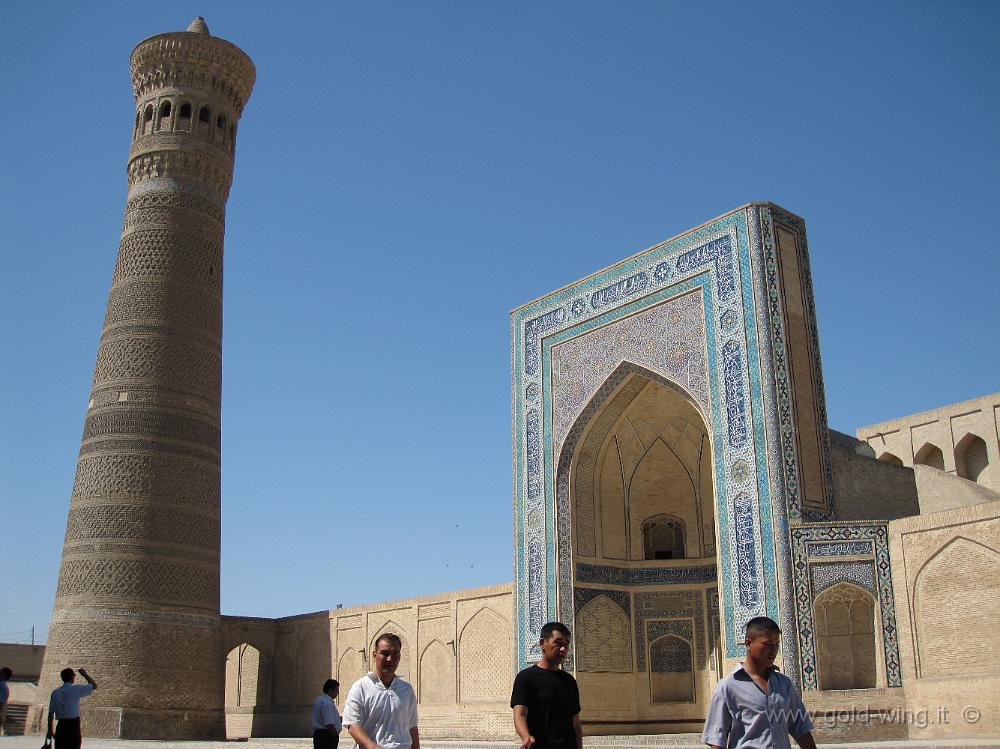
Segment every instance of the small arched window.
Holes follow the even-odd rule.
[[[914,457],[914,463],[925,465],[944,471],[945,469],[943,454],[940,448],[931,443],[925,443],[916,454]]]
[[[166,118],[170,116],[172,107],[170,100],[162,102],[160,106],[159,114],[161,118]]]
[[[648,560],[685,559],[685,530],[683,522],[676,518],[665,515],[658,515],[644,521],[642,525],[642,533],[644,553],[644,558]]]
[[[152,104],[146,106],[144,117],[144,121],[148,122],[152,121],[153,117],[154,111]]]
[[[179,112],[179,117],[182,118],[188,119],[191,117],[192,109],[190,103],[184,102],[181,106]]]
[[[967,434],[956,446],[956,464],[958,475],[971,481],[979,482],[989,465],[989,460],[987,446],[984,440],[975,434]]]
[[[226,124],[226,119],[224,115],[219,115],[217,119],[217,127],[220,129],[224,129]]]
[[[202,107],[199,112],[199,122],[209,123],[211,120],[211,113],[209,107]]]

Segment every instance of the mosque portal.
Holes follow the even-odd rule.
[[[783,627],[784,673],[800,682],[789,525],[830,518],[829,448],[803,221],[771,204],[750,204],[515,310],[512,314],[515,471],[515,617],[518,621],[517,664],[537,660],[537,633],[544,622],[558,618],[575,631],[573,659],[566,664],[578,678],[590,733],[653,733],[699,729],[712,688],[742,654],[742,627],[752,616],[769,615]]]

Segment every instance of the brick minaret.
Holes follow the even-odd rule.
[[[138,738],[222,738],[224,730],[224,653],[220,652],[220,405],[221,401],[224,216],[233,170],[237,124],[256,77],[251,59],[233,44],[212,36],[200,17],[185,32],[163,33],[137,44],[130,58],[136,109],[127,169],[128,193],[122,234],[103,324],[74,483],[39,698],[30,720],[39,729],[50,690],[59,684],[58,671],[65,666],[85,666],[100,686],[83,704],[84,734]]]

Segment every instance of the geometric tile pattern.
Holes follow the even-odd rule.
[[[599,589],[577,587],[574,592],[574,602],[576,606],[576,613],[590,601],[600,596],[604,596],[618,605],[618,606],[625,614],[629,618],[632,606],[629,592],[619,590]]]
[[[701,413],[708,413],[711,407],[703,339],[705,335],[704,307],[699,294],[686,294],[651,308],[642,313],[603,327],[554,347],[552,355],[552,376],[559,386],[553,388],[552,420],[553,444],[562,444],[572,424],[619,364],[624,361],[658,372],[682,386],[700,406]]]
[[[813,595],[816,596],[834,585],[844,582],[850,582],[871,592],[873,596],[877,594],[874,578],[874,567],[873,562],[852,561],[848,562],[813,563],[809,565]]]
[[[657,637],[670,633],[679,635],[695,646],[699,668],[704,668],[706,664],[706,648],[707,640],[704,628],[704,605],[701,590],[665,593],[659,592],[644,592],[634,594],[635,612],[636,671],[641,672],[646,671],[646,648],[641,643],[647,644]],[[669,621],[671,626],[679,626],[683,623],[684,631],[659,632],[665,621]]]
[[[650,655],[650,671],[656,673],[688,673],[692,671],[692,654],[691,644],[693,624],[691,620],[660,620],[647,622],[647,645]],[[652,645],[663,636],[671,639],[661,642],[658,647]]]
[[[878,602],[881,620],[886,686],[901,686],[902,682],[889,553],[887,524],[883,522],[861,522],[825,525],[812,524],[791,528],[791,548],[794,577],[795,611],[799,640],[799,659],[802,677],[802,689],[819,689],[813,607],[816,597],[824,590],[839,582],[850,582],[872,592]],[[837,550],[843,555],[868,556],[868,561],[854,560],[842,562],[831,562]]]
[[[775,539],[775,529],[787,535],[784,501],[793,507],[796,500],[798,459],[793,447],[782,459],[783,480],[768,479],[767,444],[782,444],[794,415],[785,371],[776,371],[771,349],[776,335],[783,342],[785,319],[770,308],[756,307],[758,282],[770,288],[760,231],[777,207],[754,205],[731,213],[515,310],[512,314],[512,376],[515,477],[515,600],[518,665],[536,658],[534,624],[556,617],[568,622],[575,614],[572,511],[564,465],[590,413],[604,405],[609,377],[626,367],[681,388],[699,405],[712,438],[719,541],[718,574],[722,604],[720,613],[730,657],[738,657],[742,623],[754,615],[779,617],[777,576],[789,577],[790,559],[776,553],[776,541],[787,550],[787,537]],[[668,313],[677,304],[674,326],[641,322]],[[782,584],[782,607],[792,612],[791,585]],[[637,322],[634,341],[620,325],[625,320]],[[700,347],[691,346],[695,329]],[[780,292],[775,285],[774,300],[780,303]],[[767,294],[758,298],[767,306]]]
[[[631,673],[631,638],[629,628],[629,619],[622,607],[608,597],[602,595],[591,599],[577,614],[576,620],[577,638],[576,666],[579,671]]]

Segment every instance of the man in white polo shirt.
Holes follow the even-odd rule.
[[[359,749],[400,749],[406,747],[419,749],[418,719],[416,697],[411,685],[395,674],[401,655],[401,640],[396,634],[386,633],[377,638],[373,651],[374,671],[368,673],[352,685],[345,703],[343,721]]]
[[[85,669],[79,668],[79,674],[88,682],[83,685],[74,685],[76,674],[72,668],[64,668],[60,674],[63,684],[51,693],[48,719],[47,744],[55,736],[55,749],[80,749],[82,742],[82,736],[80,728],[80,700],[90,694],[97,686]],[[53,730],[53,719],[59,720],[54,732]]]

